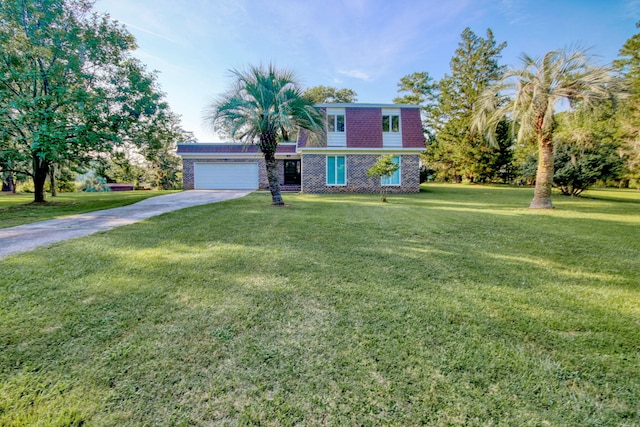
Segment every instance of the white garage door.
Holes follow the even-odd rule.
[[[194,189],[249,189],[253,190],[258,188],[258,163],[217,163],[213,164],[199,163],[194,164]]]

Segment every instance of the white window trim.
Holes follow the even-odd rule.
[[[326,171],[326,177],[325,182],[326,186],[334,187],[341,186],[347,186],[347,155],[327,155],[325,159],[326,167],[325,165]],[[344,168],[345,166],[344,175],[344,183],[337,183],[337,168],[335,168],[333,172],[335,179],[336,183],[332,184],[328,183],[329,173],[329,165],[328,158],[333,157],[337,159],[339,157],[344,157]],[[337,160],[335,164],[337,167]]]
[[[390,134],[402,134],[402,130],[401,113],[400,109],[382,109],[381,114],[383,116],[390,116],[389,123],[389,131],[383,129],[383,133]],[[393,128],[392,123],[393,119],[392,120],[391,116],[398,116],[398,131],[396,132],[392,130]]]
[[[327,117],[332,116],[333,118],[333,127],[334,129],[338,129],[338,117],[342,115],[343,121],[343,129],[345,130],[338,130],[330,131],[329,128],[329,123],[328,121],[327,128],[327,132],[330,133],[336,133],[341,134],[346,132],[346,126],[345,115],[343,114],[328,114]]]
[[[346,112],[344,108],[327,108],[326,112],[327,122],[327,132],[334,134],[345,134],[347,125],[346,124]],[[329,131],[329,115],[334,117],[333,121],[333,125],[334,129],[338,129],[337,123],[338,121],[337,116],[343,116],[344,130],[342,131],[335,130],[333,131]]]
[[[402,185],[402,156],[398,155],[396,156],[392,156],[398,158],[398,166],[399,166],[397,171],[398,175],[398,183],[396,184],[388,183],[390,184],[386,184],[382,181],[384,181],[384,177],[379,178],[381,179],[380,184],[381,186],[390,187],[398,187]]]

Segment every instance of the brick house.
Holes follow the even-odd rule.
[[[382,184],[388,186],[389,193],[410,193],[419,191],[419,154],[425,150],[419,106],[394,104],[355,104],[318,104],[325,114],[326,132],[321,141],[312,143],[303,132],[296,142],[279,144],[276,156],[283,191],[301,191],[307,193],[378,192],[380,183],[379,179],[367,177],[366,172],[381,154],[391,154],[400,167],[394,176],[382,179]],[[264,160],[257,146],[234,143],[184,143],[178,145],[178,154],[183,158],[183,189],[267,189],[268,185]]]

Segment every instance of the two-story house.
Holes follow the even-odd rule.
[[[278,160],[281,186],[283,191],[292,190],[308,193],[377,192],[380,184],[389,186],[389,193],[410,193],[419,191],[419,154],[425,150],[419,106],[394,104],[319,104],[326,117],[326,135],[321,141],[312,142],[303,132],[296,142],[279,144],[276,156]],[[269,187],[263,158],[257,146],[232,143],[185,143],[178,145],[178,154],[183,158],[183,180],[185,189],[265,189]],[[384,179],[367,177],[366,172],[381,154],[392,154],[400,169],[392,176]]]

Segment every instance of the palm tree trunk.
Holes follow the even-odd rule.
[[[276,135],[272,132],[267,132],[260,135],[260,148],[264,155],[267,175],[270,190],[272,197],[272,205],[277,206],[283,206],[284,204],[281,194],[278,170],[278,166],[275,154],[277,147]]]
[[[552,139],[545,139],[539,141],[539,156],[534,193],[534,197],[529,207],[537,209],[553,209],[551,197],[554,172],[554,160]]]
[[[282,200],[278,172],[278,168],[277,161],[275,158],[275,153],[264,153],[267,175],[270,190],[272,197],[272,205],[276,206],[280,206],[284,205],[283,198]]]

